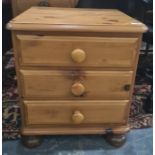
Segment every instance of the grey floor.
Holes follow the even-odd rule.
[[[133,130],[128,133],[127,140],[126,144],[122,147],[118,149],[119,148],[116,148],[112,147],[105,142],[102,136],[56,136],[46,137],[43,142],[41,146],[35,149],[29,149],[25,148],[21,145],[19,140],[9,141],[4,141],[3,144],[3,154],[1,155],[152,155],[153,149],[152,142],[153,144],[153,131],[151,127],[147,129]]]

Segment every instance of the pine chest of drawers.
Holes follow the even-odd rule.
[[[30,9],[18,16],[8,23],[7,28],[12,30],[12,34],[14,49],[16,64],[16,68],[18,80],[18,85],[20,96],[20,102],[22,117],[22,122],[21,133],[25,139],[24,143],[31,147],[36,146],[39,141],[35,136],[43,135],[82,134],[106,134],[106,140],[115,146],[119,146],[123,144],[125,140],[125,134],[129,131],[128,120],[129,113],[138,59],[141,39],[142,35],[147,29],[145,25],[117,10],[102,10],[80,9],[45,8],[33,7]]]

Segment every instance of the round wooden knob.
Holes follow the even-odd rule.
[[[85,90],[85,87],[83,86],[84,85],[78,82],[74,84],[73,83],[71,90],[72,94],[76,96],[80,96],[84,94]]]
[[[83,122],[84,120],[84,115],[79,111],[75,111],[72,116],[73,123],[75,124],[79,124]]]
[[[73,61],[77,63],[80,63],[84,61],[86,57],[86,55],[85,51],[84,51],[81,49],[76,49],[72,51],[71,56]]]

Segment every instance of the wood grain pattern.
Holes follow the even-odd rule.
[[[133,68],[135,59],[137,44],[137,38],[116,38],[84,37],[65,37],[47,36],[25,35],[17,35],[18,41],[20,48],[19,52],[21,56],[21,62],[20,62],[22,66],[57,66],[62,67],[62,66],[66,67],[70,66],[93,67],[128,67]],[[72,53],[77,48],[84,51],[86,56],[85,61],[77,63],[72,60]]]
[[[22,135],[78,135],[87,134],[85,135],[92,134],[105,134],[107,133],[106,130],[109,129],[110,126],[113,132],[113,133],[118,134],[123,134],[129,132],[130,128],[128,125],[121,125],[117,126],[116,124],[112,126],[108,125],[108,126],[103,125],[97,126],[95,125],[82,127],[74,126],[64,127],[61,125],[62,126],[52,127],[25,127],[25,128],[21,130]]]
[[[39,6],[40,2],[46,1],[47,2],[46,0],[12,0],[12,5],[13,5],[12,7],[13,11],[13,15],[16,16],[20,14],[26,10],[33,6]],[[77,4],[78,0],[48,0],[49,7],[73,7]]]
[[[86,71],[82,72],[78,71],[45,71],[21,70],[20,73],[21,78],[22,82],[23,96],[27,98],[34,98],[38,99],[41,98],[48,99],[46,98],[55,99],[108,99],[129,99],[130,91],[125,91],[123,87],[127,84],[131,84],[133,71],[122,72],[102,71],[103,72],[91,71]],[[72,95],[72,85],[79,80],[84,86],[85,88],[85,94],[79,97],[76,97]]]
[[[140,22],[132,18],[117,10],[112,10],[106,9],[102,10],[88,9],[74,9],[57,8],[45,7],[33,7],[29,9],[24,13],[19,16],[18,16],[11,21],[10,22],[11,27],[9,27],[10,29],[15,30],[30,30],[30,29],[34,31],[42,30],[47,31],[51,30],[54,31],[87,31],[94,32],[92,31],[99,32],[143,32],[147,30],[146,26],[144,25]]]
[[[44,124],[58,124],[56,125],[63,124],[74,124],[72,117],[75,111],[79,111],[83,114],[84,118],[82,124],[91,124],[112,123],[124,123],[127,121],[126,118],[126,113],[128,101],[72,101],[66,100],[68,101],[24,101],[25,111],[25,116],[27,125]]]

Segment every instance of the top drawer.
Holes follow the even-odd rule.
[[[72,37],[48,36],[26,35],[17,35],[20,55],[21,57],[20,61],[20,65],[29,66],[44,66],[67,67],[78,67],[82,66],[83,67],[128,67],[130,68],[134,66],[136,56],[137,48],[137,44],[138,38],[115,38],[83,37]]]

